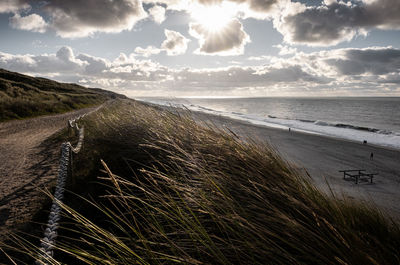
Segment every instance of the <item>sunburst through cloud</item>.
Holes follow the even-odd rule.
[[[236,11],[235,5],[226,2],[219,4],[203,5],[199,4],[194,6],[190,12],[191,17],[195,23],[199,23],[202,26],[208,31],[215,33],[219,32],[229,25],[229,24],[234,18],[237,14],[237,9]]]

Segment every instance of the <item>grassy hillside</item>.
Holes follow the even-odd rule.
[[[398,224],[386,218],[376,209],[344,199],[325,195],[315,188],[307,176],[303,176],[284,161],[267,144],[241,140],[232,133],[196,123],[188,115],[169,112],[133,101],[119,100],[108,104],[101,111],[91,114],[82,121],[86,132],[84,148],[74,159],[74,177],[76,184],[70,187],[83,198],[71,194],[66,197],[65,216],[62,223],[65,229],[60,231],[56,260],[69,264],[314,264],[400,264],[400,230]]]
[[[36,78],[21,74],[0,69],[0,121],[24,118],[47,114],[51,114],[65,112],[80,108],[99,104],[110,98],[120,97],[124,96],[108,91],[100,89],[95,89],[87,88],[74,84],[59,83],[45,78]]]

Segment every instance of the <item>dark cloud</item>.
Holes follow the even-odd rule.
[[[334,59],[330,59],[326,61],[333,66],[338,70],[340,74],[347,75],[358,75],[368,73],[375,75],[382,75],[392,73],[400,73],[400,49],[390,48],[369,48],[367,49],[348,49],[344,50],[344,58]]]
[[[242,4],[244,3],[248,5],[250,9],[254,11],[261,12],[268,12],[276,5],[283,0],[225,0],[226,1],[234,2],[235,3]],[[224,0],[197,0],[198,3],[205,5],[216,5],[221,4]]]
[[[276,11],[279,5],[284,5],[291,2],[288,0],[186,0],[143,0],[147,3],[151,3],[155,4],[160,3],[167,5],[167,9],[176,10],[187,10],[191,12],[196,12],[192,8],[198,4],[206,6],[219,5],[229,3],[235,3],[242,6],[236,11],[238,11],[250,17],[254,16],[258,18],[265,18],[271,16],[272,11]]]
[[[245,3],[247,3],[249,7],[255,11],[260,11],[265,12],[270,10],[272,6],[273,6],[279,2],[281,0],[228,0],[228,1],[240,4]],[[219,4],[223,2],[223,0],[196,0],[200,3],[204,5],[214,5]]]
[[[301,12],[283,17],[275,21],[278,30],[283,34],[286,41],[290,43],[301,43],[313,45],[333,45],[346,40],[350,40],[358,33],[364,33],[371,28],[396,29],[400,28],[400,0],[376,0],[374,1],[362,2],[358,1],[354,2],[339,2],[331,1],[329,5],[325,5],[314,7],[309,7]]]
[[[61,0],[49,0],[44,8],[51,18],[51,25],[56,30],[57,34],[63,37],[81,37],[89,35],[95,32],[119,32],[123,30],[131,29],[137,21],[147,16],[142,6],[142,2],[139,0],[78,0],[69,1]]]
[[[197,0],[197,2],[201,3],[199,4],[208,5],[216,5],[221,4],[223,0]]]
[[[225,27],[219,30],[215,31],[210,30],[200,24],[194,23],[190,24],[190,34],[195,37],[199,39],[200,47],[199,52],[201,53],[208,54],[235,55],[243,53],[244,45],[250,41],[249,36],[244,32],[242,24],[236,19],[231,20]]]
[[[392,64],[393,62],[397,62],[397,67],[400,67],[400,49],[393,48],[389,47],[391,48],[382,48],[352,49],[348,49],[346,53],[349,60],[353,60],[360,61],[364,63],[372,62],[376,63],[385,64]]]
[[[100,74],[102,73],[109,68],[107,61],[105,59],[92,56],[85,54],[79,54],[76,58],[84,62],[86,62],[85,70],[85,74],[91,75],[96,74]]]
[[[300,65],[290,65],[279,68],[273,67],[268,67],[262,72],[261,77],[266,80],[270,82],[297,82],[299,81],[317,83],[326,83],[330,81],[326,78],[319,77],[306,72]]]
[[[257,12],[267,12],[271,11],[273,7],[277,5],[280,1],[278,0],[231,0],[229,1],[240,3],[246,3],[248,4],[250,9]]]
[[[379,83],[387,84],[391,84],[400,85],[400,72],[392,74],[382,77],[379,79],[378,80]]]

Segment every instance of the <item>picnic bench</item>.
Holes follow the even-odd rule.
[[[378,175],[378,173],[368,173],[364,172],[367,170],[363,169],[354,169],[350,170],[342,170],[338,171],[343,173],[343,179],[347,178],[345,177],[350,177],[355,179],[355,182],[357,185],[360,179],[365,179],[369,178],[371,184],[373,181],[373,177],[376,175]]]

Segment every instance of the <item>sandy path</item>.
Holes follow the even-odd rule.
[[[32,216],[39,210],[45,198],[40,189],[48,188],[52,182],[56,179],[58,166],[60,143],[52,143],[44,141],[53,134],[66,126],[68,120],[88,112],[94,108],[87,108],[63,114],[46,116],[30,119],[0,123],[0,237],[7,233],[31,220]]]
[[[281,155],[285,159],[293,164],[300,169],[306,169],[312,177],[314,182],[320,189],[328,191],[327,181],[330,187],[336,194],[340,195],[344,194],[348,197],[374,204],[391,216],[400,220],[400,151],[368,145],[356,142],[292,131],[290,132],[284,130],[254,125],[249,123],[211,115],[195,113],[195,117],[200,118],[200,120],[213,122],[216,126],[224,126],[229,128],[242,137],[247,137],[270,143]],[[343,180],[343,174],[337,171],[346,169],[364,169],[370,172],[377,172],[380,174],[375,177],[373,183],[364,182],[357,184],[352,180]],[[370,152],[374,152],[374,156],[372,162],[370,159]]]

